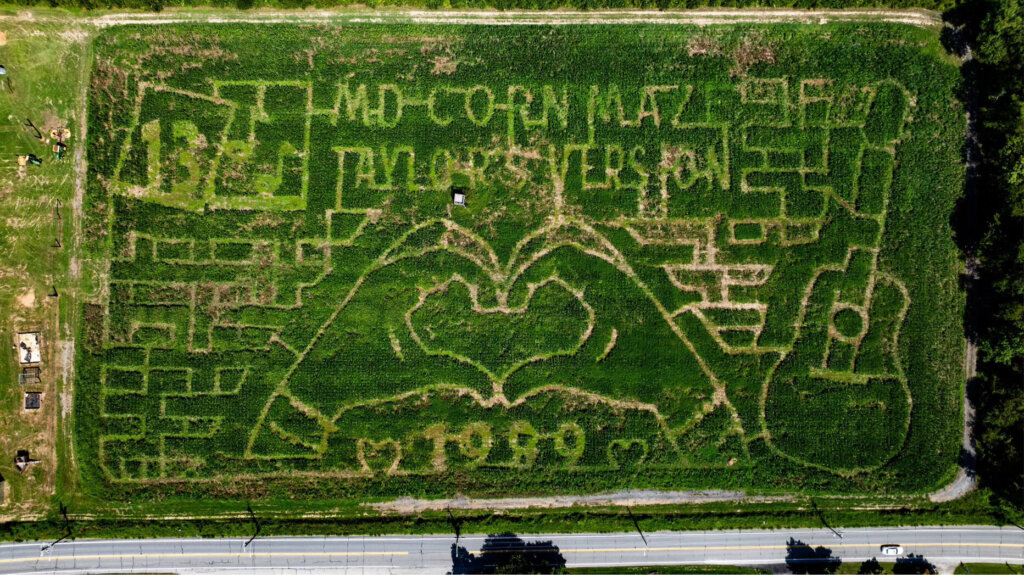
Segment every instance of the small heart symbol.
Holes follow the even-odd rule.
[[[413,338],[428,355],[443,355],[475,366],[496,382],[503,382],[512,373],[524,365],[556,356],[573,355],[588,340],[594,324],[594,312],[580,294],[555,276],[538,284],[529,284],[526,300],[518,307],[499,306],[492,308],[480,307],[478,299],[478,288],[456,275],[448,281],[422,294],[420,300],[405,316]]]
[[[388,439],[376,442],[365,439],[360,439],[357,445],[357,458],[364,472],[372,473],[384,471],[391,475],[396,472],[401,461],[401,443]]]

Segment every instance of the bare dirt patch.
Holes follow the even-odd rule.
[[[19,295],[16,299],[19,306],[25,308],[34,308],[36,299],[34,290],[32,288],[28,288],[23,294]]]
[[[436,75],[451,75],[456,71],[458,64],[457,60],[450,56],[438,56],[432,60],[433,66],[432,73]]]
[[[722,9],[654,12],[634,10],[628,11],[587,11],[529,12],[389,10],[379,10],[349,13],[326,10],[311,10],[296,12],[271,11],[258,13],[244,12],[231,12],[214,15],[195,13],[184,10],[167,9],[159,14],[110,14],[94,18],[83,18],[82,21],[102,27],[130,24],[164,24],[203,21],[211,23],[285,23],[292,22],[303,23],[370,22],[505,25],[558,25],[614,23],[619,24],[683,24],[703,26],[736,23],[775,23],[790,22],[823,24],[829,22],[888,22],[927,27],[942,24],[938,13],[919,10],[818,10],[812,11],[787,9],[739,10]]]
[[[79,44],[84,44],[89,37],[89,33],[77,27],[75,28],[71,28],[59,34],[59,36],[64,42]]]
[[[745,492],[720,490],[679,491],[629,490],[619,492],[582,496],[566,496],[478,499],[472,499],[459,496],[451,499],[430,500],[410,498],[400,498],[392,501],[367,505],[381,512],[389,513],[410,514],[425,511],[442,511],[446,509],[481,509],[498,510],[530,508],[552,508],[582,506],[631,506],[704,503],[735,501],[751,502],[790,501],[792,497],[747,497]]]
[[[751,34],[742,39],[737,45],[733,51],[732,55],[735,65],[730,71],[733,76],[744,76],[750,68],[760,63],[766,63],[771,64],[775,63],[775,48],[757,35]]]
[[[721,48],[717,39],[710,36],[694,36],[688,43],[688,55],[691,57],[698,55],[718,56],[721,55]]]

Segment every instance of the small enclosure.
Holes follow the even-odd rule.
[[[26,386],[37,385],[41,382],[40,377],[40,368],[36,366],[27,366],[22,368],[19,377],[19,384],[22,386]]]
[[[32,411],[39,410],[41,406],[41,400],[42,394],[39,392],[26,392],[24,400],[24,409],[27,411]]]

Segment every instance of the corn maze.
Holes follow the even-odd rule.
[[[76,394],[76,444],[85,473],[103,493],[119,495],[261,482],[294,493],[389,495],[738,486],[771,490],[914,491],[938,482],[955,463],[958,300],[953,266],[913,267],[954,253],[945,225],[958,179],[956,142],[963,129],[950,97],[956,73],[907,41],[923,31],[883,26],[873,34],[851,26],[773,29],[367,27],[260,27],[114,28],[100,36],[90,92],[88,235],[95,252],[110,261],[106,288],[84,307]],[[860,43],[828,44],[829,36],[863,36]],[[453,205],[453,190],[466,193],[466,206]],[[913,210],[912,191],[931,204]]]

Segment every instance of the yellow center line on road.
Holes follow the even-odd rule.
[[[206,553],[106,554],[46,556],[4,559],[0,559],[0,564],[25,563],[45,561],[75,560],[79,561],[125,559],[208,559],[305,557],[314,558],[350,557],[409,556],[409,551],[382,551],[340,552],[213,552]],[[695,551],[785,550],[792,546],[786,545],[750,545],[748,546],[713,546],[645,547],[578,549],[559,549],[557,553],[567,554],[596,553],[680,552]],[[907,543],[906,547],[968,547],[991,548],[1017,548],[1024,549],[1024,544],[1004,543]],[[879,544],[865,543],[863,544],[837,544],[827,546],[832,549],[841,548],[878,548]],[[482,551],[470,551],[471,555],[518,552],[524,549],[495,549]]]
[[[265,558],[278,557],[312,557],[316,558],[329,557],[403,556],[409,555],[408,551],[378,551],[374,552],[255,552],[251,553],[225,552],[198,553],[116,554],[71,555],[31,557],[10,559],[0,559],[0,564],[20,563],[39,561],[78,560],[97,560],[130,558],[137,559],[192,558],[244,558],[261,557]]]

